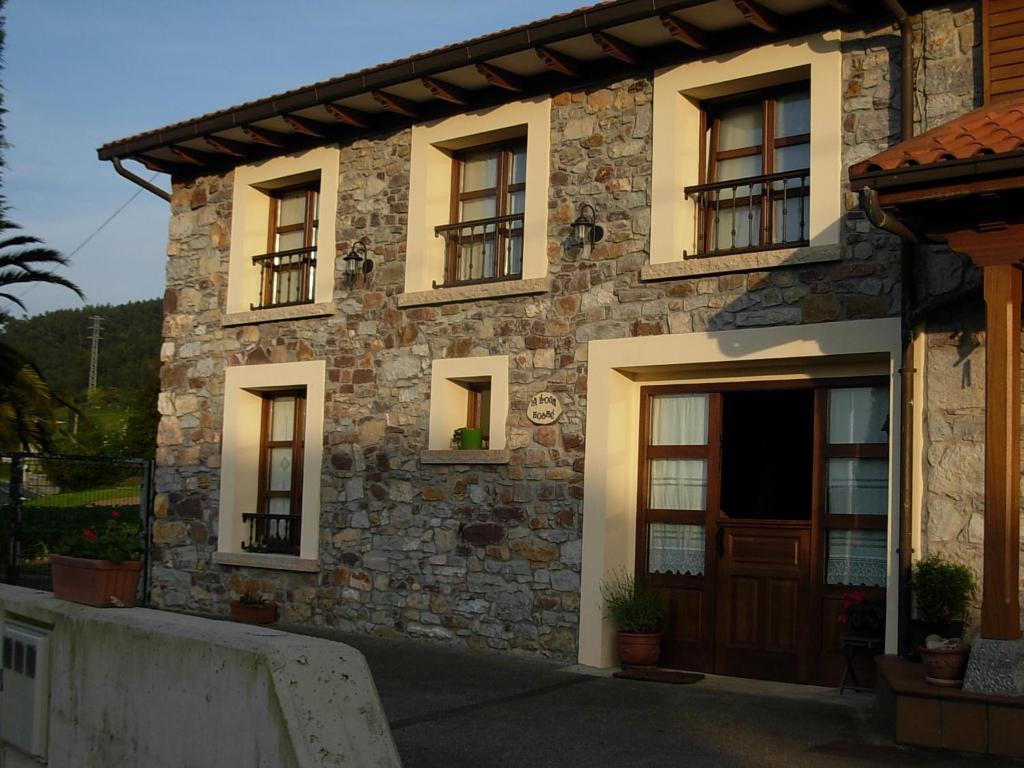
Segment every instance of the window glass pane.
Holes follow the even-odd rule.
[[[863,459],[829,458],[827,462],[827,480],[828,512],[832,514],[887,515],[888,503],[888,459]]]
[[[721,160],[717,162],[715,170],[715,181],[723,181],[760,176],[762,172],[762,154]],[[755,186],[752,190],[746,186],[741,186],[733,192],[723,190],[722,194],[734,194],[741,197],[751,194],[758,194],[760,190],[759,186]]]
[[[468,238],[463,239],[459,248],[459,261],[457,273],[457,279],[462,280],[483,279],[495,276],[495,237],[491,235],[486,237]]]
[[[710,233],[710,251],[729,250],[760,245],[761,210],[759,204],[750,206],[723,200],[711,210]]]
[[[279,233],[276,238],[276,246],[275,251],[280,252],[295,249],[299,249],[304,247],[304,232],[300,230],[283,233]]]
[[[829,390],[828,442],[832,444],[887,443],[889,439],[889,395],[886,387],[863,387],[861,388],[839,388]]]
[[[472,221],[489,218],[496,216],[497,214],[495,197],[487,197],[464,201],[460,205],[460,222]]]
[[[705,530],[704,525],[664,523],[650,523],[649,528],[648,553],[648,572],[655,574],[703,575],[705,560]]]
[[[760,102],[753,104],[748,104],[731,107],[720,112],[718,151],[723,151],[760,145],[762,141],[762,110]]]
[[[886,535],[884,531],[864,530],[833,530],[828,531],[828,551],[826,567],[826,583],[853,586],[884,586],[886,582]]]
[[[784,243],[809,240],[809,223],[810,217],[808,196],[790,196],[782,199],[776,199],[774,203],[773,237],[775,243]]]
[[[521,226],[517,226],[512,229],[506,244],[506,275],[517,275],[522,273],[523,245],[522,230]]]
[[[267,513],[273,515],[289,515],[291,512],[291,499],[287,497],[272,497],[267,500]],[[272,528],[270,530],[275,532],[279,529]]]
[[[320,195],[318,190],[315,190],[313,197],[313,219],[315,220],[319,219],[319,209]]]
[[[270,441],[292,441],[294,437],[294,427],[296,398],[292,397],[276,397],[271,402],[271,414],[270,421],[271,425],[270,436]]]
[[[806,143],[782,147],[775,150],[775,171],[780,172],[806,169],[810,169],[810,145]],[[800,184],[798,180],[794,179],[789,182],[790,186]]]
[[[526,180],[526,147],[524,146],[513,151],[511,155],[510,173],[509,184],[525,184]]]
[[[651,445],[703,445],[707,444],[708,426],[708,396],[704,394],[676,394],[651,397]]]
[[[776,118],[776,137],[786,137],[810,133],[810,100],[809,93],[805,91],[781,96],[776,100],[775,112]]]
[[[292,459],[292,448],[271,448],[269,462],[269,490],[276,491],[291,491]]]
[[[468,155],[464,158],[462,166],[462,192],[467,192],[497,187],[497,178],[498,160],[496,151],[487,152]]]
[[[655,509],[686,510],[704,510],[706,505],[706,465],[703,459],[652,459],[649,463],[650,486],[649,491],[649,507]]]
[[[524,212],[525,196],[525,192],[515,192],[508,195],[508,214],[521,214]]]
[[[306,203],[306,191],[297,191],[286,193],[279,198],[278,209],[278,226],[283,226],[303,223],[305,219]]]

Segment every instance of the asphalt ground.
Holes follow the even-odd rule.
[[[889,740],[874,716],[874,696],[823,688],[710,676],[695,684],[681,685],[613,679],[607,672],[498,653],[472,651],[425,642],[336,633],[318,633],[358,648],[367,658],[405,768],[585,766],[632,766],[678,768],[774,767],[955,766],[1024,766],[1024,762],[897,746]]]

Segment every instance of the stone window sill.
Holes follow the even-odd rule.
[[[320,317],[333,315],[337,311],[334,303],[329,302],[325,303],[307,304],[230,313],[223,315],[221,322],[222,327],[228,327],[244,325],[251,325],[270,322]]]
[[[421,464],[509,464],[509,450],[425,450],[420,453]]]
[[[825,245],[762,251],[691,259],[655,264],[647,264],[641,268],[641,281],[653,281],[701,276],[735,272],[750,272],[787,266],[839,261],[843,256],[843,248],[838,245]]]
[[[215,564],[240,566],[273,570],[280,570],[300,572],[316,573],[320,571],[320,564],[317,560],[305,559],[293,556],[272,554],[242,553],[214,552],[212,560]]]
[[[522,295],[542,294],[548,292],[548,278],[537,278],[459,286],[399,294],[396,301],[400,308],[463,302]]]

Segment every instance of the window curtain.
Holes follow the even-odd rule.
[[[706,394],[661,395],[652,398],[651,425],[652,430],[650,444],[655,446],[678,445],[705,445],[707,441],[708,426],[707,422],[708,398]]]
[[[705,529],[703,525],[660,523],[651,523],[649,527],[648,572],[658,574],[703,575],[705,556]]]
[[[653,509],[678,510],[704,510],[706,505],[706,468],[704,460],[651,459],[649,464],[650,472],[649,507]]]
[[[886,585],[886,535],[884,531],[863,530],[865,531],[832,529],[828,531],[828,554],[826,568],[826,584],[875,587]]]

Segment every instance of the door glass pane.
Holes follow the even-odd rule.
[[[491,189],[497,187],[497,175],[498,163],[497,152],[476,153],[465,157],[462,166],[462,192],[467,192],[485,189]]]
[[[862,388],[837,388],[829,391],[829,407],[828,442],[832,444],[887,443],[889,439],[889,399],[887,387],[864,387]]]
[[[809,196],[798,196],[791,194],[781,199],[776,199],[774,203],[774,243],[789,243],[809,240]],[[778,196],[782,196],[782,184],[778,183]]]
[[[304,232],[299,230],[277,234],[276,242],[276,252],[281,252],[296,249],[304,248]]]
[[[776,127],[776,137],[780,138],[810,133],[810,101],[809,92],[801,92],[788,94],[777,98],[775,107]]]
[[[705,560],[705,530],[704,525],[664,523],[650,523],[649,528],[648,555],[648,571],[653,574],[703,575]]]
[[[704,394],[674,394],[651,397],[651,445],[707,445],[708,427],[708,396]]]
[[[306,207],[306,192],[302,190],[300,191],[286,193],[279,198],[278,211],[278,226],[283,226],[304,223]]]
[[[886,582],[886,535],[884,531],[864,530],[833,530],[828,531],[828,552],[826,568],[826,583],[853,586],[884,586]]]
[[[518,224],[511,228],[506,244],[507,253],[506,256],[506,275],[519,275],[522,271],[523,248],[522,227]]]
[[[292,465],[292,448],[271,448],[270,452],[269,469],[269,490],[276,491],[289,491],[291,487]]]
[[[291,499],[287,497],[272,497],[267,500],[268,504],[267,513],[273,515],[287,515],[291,514]],[[276,528],[269,529],[276,532]]]
[[[734,205],[732,201],[722,200],[717,208],[712,209],[710,250],[715,251],[725,251],[759,245],[761,222],[761,208],[759,203],[752,206],[738,203]]]
[[[706,462],[702,459],[652,459],[649,463],[650,484],[648,497],[650,508],[672,510],[704,510],[706,505]]]
[[[463,201],[460,207],[460,222],[472,221],[494,217],[497,213],[496,208],[496,197],[486,197],[471,200]],[[470,234],[464,231],[463,234]]]
[[[762,154],[721,160],[716,163],[715,170],[715,181],[722,181],[760,176],[762,172]],[[760,194],[760,187],[755,185],[752,191],[745,186],[741,186],[735,190],[735,195],[742,197],[752,194]],[[727,187],[721,194],[732,194]]]
[[[525,192],[513,192],[508,195],[508,214],[521,214],[524,212]]]
[[[271,424],[270,441],[290,441],[294,439],[294,424],[296,399],[292,397],[276,397],[271,402]]]
[[[760,102],[727,108],[720,113],[718,152],[760,145],[762,141],[762,110]]]
[[[493,234],[485,237],[464,238],[459,249],[459,259],[457,280],[465,280],[483,279],[495,276],[495,238]]]
[[[525,184],[526,180],[526,147],[524,146],[513,151],[511,155],[511,162],[509,184]]]
[[[806,143],[777,148],[775,151],[775,172],[781,172],[795,170],[810,169],[810,145]]]
[[[888,503],[888,459],[865,459],[831,458],[827,460],[827,482],[828,512],[832,514],[887,515]]]

